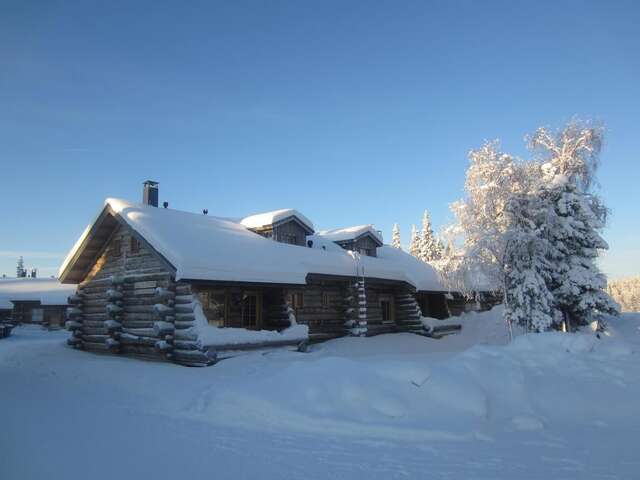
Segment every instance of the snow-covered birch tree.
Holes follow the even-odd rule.
[[[455,271],[451,270],[447,276],[447,282],[451,288],[469,293],[474,289],[481,288],[480,283],[502,290],[505,278],[505,264],[506,234],[510,227],[510,221],[506,214],[505,208],[512,195],[529,192],[530,186],[529,166],[518,162],[511,156],[501,151],[498,142],[486,142],[480,149],[471,151],[469,155],[470,166],[467,171],[465,185],[466,198],[452,204],[451,209],[456,218],[455,224],[447,229],[448,245],[461,245],[461,249],[452,255],[457,258]]]
[[[486,143],[481,149],[471,152],[465,185],[466,198],[451,205],[457,221],[448,231],[462,248],[454,256],[458,260],[446,276],[451,287],[468,291],[479,288],[479,280],[502,292],[506,300],[506,317],[511,321],[526,324],[529,329],[539,331],[558,325],[562,319],[568,326],[586,323],[599,313],[616,313],[616,305],[605,291],[606,279],[594,264],[599,252],[608,247],[600,235],[608,212],[593,189],[602,141],[602,129],[578,122],[572,122],[557,133],[541,128],[530,139],[530,147],[536,155],[531,162],[518,161],[500,150],[497,142]]]

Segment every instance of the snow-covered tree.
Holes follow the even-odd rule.
[[[619,304],[622,311],[629,312],[640,312],[640,277],[636,277],[634,278],[629,278],[616,280],[608,282],[607,289],[607,293]]]
[[[392,246],[396,248],[401,248],[401,243],[400,232],[398,224],[397,223],[393,225],[392,234]]]
[[[412,225],[411,236],[409,248],[409,253],[416,258],[420,258],[419,239],[417,230],[415,225]]]
[[[532,162],[521,162],[500,151],[497,142],[487,143],[479,150],[471,152],[465,187],[467,197],[451,206],[458,222],[448,230],[454,238],[462,238],[462,255],[458,252],[456,268],[447,275],[460,288],[473,288],[474,281],[480,276],[506,295],[506,318],[520,323],[525,322],[531,329],[540,331],[558,324],[563,318],[570,326],[589,322],[595,313],[616,313],[616,305],[605,291],[606,280],[595,264],[598,252],[608,247],[598,232],[603,228],[607,212],[599,198],[592,192],[602,139],[602,130],[573,121],[557,134],[541,128],[530,138],[530,146],[537,155]]]
[[[439,240],[435,236],[432,227],[429,213],[426,209],[423,215],[422,224],[422,228],[419,235],[419,258],[425,262],[432,262],[441,259],[443,253],[442,245]]]
[[[17,278],[23,278],[27,276],[27,272],[24,266],[24,261],[22,256],[20,256],[17,262],[16,274]]]
[[[572,122],[559,132],[552,132],[541,127],[531,138],[531,146],[539,155],[543,175],[540,196],[549,204],[553,214],[548,231],[553,249],[551,253],[554,269],[551,287],[558,307],[570,325],[583,324],[589,321],[594,313],[617,314],[617,306],[606,292],[606,278],[599,270],[595,262],[600,252],[609,248],[600,233],[606,223],[607,211],[599,197],[592,192],[603,138],[603,129],[579,122]]]
[[[450,205],[457,222],[445,231],[450,245],[461,244],[461,251],[454,254],[457,259],[455,271],[451,270],[446,280],[450,288],[470,292],[479,277],[486,283],[500,288],[504,285],[506,234],[510,227],[510,221],[504,211],[511,195],[528,192],[532,181],[531,168],[528,164],[519,163],[512,156],[500,151],[498,141],[485,143],[479,150],[471,151],[469,155],[470,165],[467,171],[465,185],[466,198]]]
[[[530,194],[513,195],[507,204],[505,212],[511,226],[506,234],[504,291],[505,297],[505,317],[512,324],[520,325],[528,331],[544,331],[550,329],[557,320],[554,297],[549,288],[553,268],[548,257],[550,249],[544,230],[546,226],[547,212],[546,204],[539,196]]]

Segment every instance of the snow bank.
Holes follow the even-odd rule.
[[[286,342],[297,343],[308,340],[308,326],[299,324],[293,324],[289,327],[281,331],[265,330],[258,331],[241,328],[221,328],[209,325],[200,303],[197,299],[194,299],[193,308],[195,316],[194,327],[192,327],[192,332],[197,334],[198,343],[200,347],[218,347],[236,345],[256,345],[266,343],[282,343]]]
[[[456,336],[438,340],[415,336],[408,354],[401,335],[384,335],[370,339],[341,339],[314,347],[309,354],[275,356],[278,366],[247,381],[241,381],[200,399],[197,416],[211,422],[238,425],[262,425],[266,428],[311,433],[410,440],[459,440],[484,438],[486,430],[510,432],[544,432],[550,424],[557,428],[582,428],[585,420],[623,426],[639,413],[636,401],[630,401],[629,388],[640,395],[640,387],[633,372],[640,373],[640,366],[629,348],[624,347],[627,340],[597,337],[594,333],[544,333],[522,335],[507,345],[476,344],[470,347],[452,339]],[[499,311],[464,316],[463,323],[491,324]],[[448,349],[449,356],[433,355],[440,349]],[[369,340],[379,343],[370,348]],[[484,335],[476,338],[482,341],[488,338]],[[612,401],[617,407],[611,412]]]
[[[265,330],[256,331],[239,328],[220,328],[208,325],[202,327],[198,327],[195,331],[198,336],[198,344],[202,347],[217,347],[237,345],[237,346],[256,345],[267,343],[280,343],[289,342],[293,343],[302,342],[308,340],[308,326],[299,324],[287,328],[281,331]]]
[[[74,293],[76,289],[74,285],[63,285],[57,279],[45,278],[19,278],[15,279],[0,279],[0,308],[13,308],[12,300],[23,301],[38,301],[43,305],[66,305],[68,297]]]
[[[445,348],[452,350],[466,348],[476,345],[506,345],[509,341],[509,332],[508,327],[503,318],[504,310],[504,305],[497,305],[488,311],[480,312],[470,312],[457,316],[442,320],[423,316],[421,320],[427,331],[439,326],[446,326],[461,325],[461,330],[457,333],[438,340],[445,344]]]
[[[510,345],[477,344],[470,347],[455,342],[462,334],[437,340],[409,334],[382,335],[369,338],[343,338],[316,345],[309,354],[289,351],[256,352],[226,360],[208,369],[189,369],[168,363],[145,362],[118,356],[91,355],[63,346],[67,333],[20,327],[0,345],[0,376],[3,390],[0,399],[0,451],[7,452],[0,467],[1,478],[40,479],[55,471],[57,478],[113,479],[119,476],[168,478],[201,477],[217,471],[230,478],[270,478],[297,477],[315,480],[330,478],[386,480],[396,478],[458,478],[515,479],[548,478],[579,479],[636,478],[639,466],[636,444],[640,431],[640,362],[637,354],[640,343],[640,314],[608,319],[610,331],[599,338],[592,332],[576,334],[532,334],[519,337]],[[494,311],[463,316],[463,321],[490,325]],[[59,442],[61,433],[74,440],[74,462],[68,462],[68,442]],[[42,399],[47,398],[47,415],[42,415]],[[176,445],[180,447],[180,462],[176,462]],[[246,452],[260,452],[248,461]],[[155,460],[140,463],[142,457]]]

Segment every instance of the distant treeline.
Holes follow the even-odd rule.
[[[607,291],[620,306],[622,311],[627,312],[640,312],[640,276],[631,278],[609,281],[608,284]]]

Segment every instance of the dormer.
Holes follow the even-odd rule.
[[[383,246],[383,241],[381,233],[370,224],[368,225],[363,225],[323,231],[317,233],[309,240],[313,241],[313,237],[332,242],[347,250],[355,251],[363,255],[377,257],[377,248]]]
[[[314,227],[312,222],[306,217],[296,210],[292,209],[284,209],[253,215],[242,219],[241,224],[250,230],[264,237],[283,243],[301,246],[306,246],[306,236],[314,234]]]

